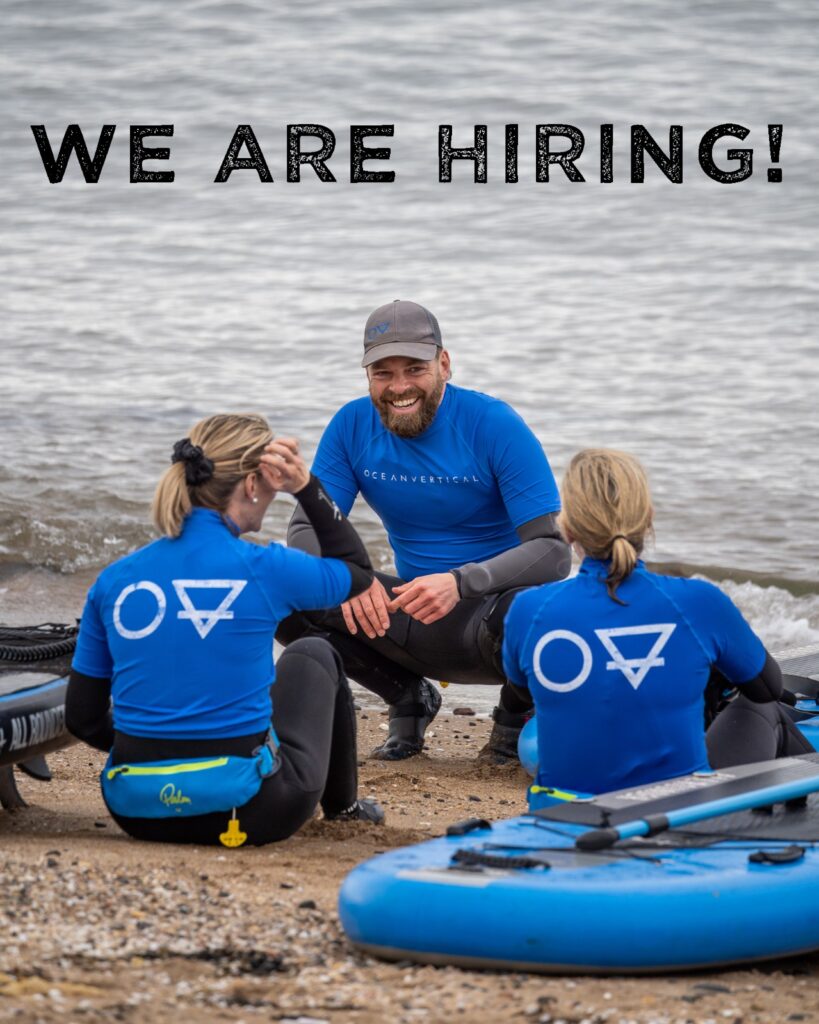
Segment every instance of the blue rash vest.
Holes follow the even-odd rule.
[[[486,560],[521,544],[514,529],[533,519],[560,510],[560,501],[553,474],[539,441],[517,413],[504,402],[481,393],[448,384],[432,424],[416,438],[402,438],[387,430],[369,396],[355,400],[342,407],[329,423],[321,439],[312,468],[343,513],[348,514],[359,491],[381,520],[394,553],[398,575],[405,580]]]
[[[713,665],[735,686],[751,681],[764,668],[766,649],[729,598],[709,581],[654,575],[641,562],[616,591],[625,606],[613,602],[605,588],[610,563],[585,558],[577,577],[528,590],[515,599],[505,619],[503,657],[506,674],[515,683],[529,688],[535,704],[539,759],[536,785],[592,794],[648,783],[708,768],[704,731],[704,693]]]
[[[275,543],[266,548],[237,538],[217,511],[195,507],[185,520],[180,537],[160,539],[108,566],[98,577],[87,597],[72,667],[75,671],[93,677],[111,679],[114,725],[118,731],[137,737],[200,739],[251,735],[269,729],[272,711],[269,689],[274,680],[273,637],[279,621],[294,611],[336,606],[347,598],[351,585],[350,571],[341,560],[317,558]]]

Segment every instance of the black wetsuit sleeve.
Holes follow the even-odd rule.
[[[66,694],[65,717],[67,730],[78,738],[96,749],[107,752],[111,750],[114,740],[114,729],[110,706],[111,679],[90,677],[72,669]]]
[[[314,529],[307,515],[300,505],[297,505],[289,523],[287,533],[287,545],[315,556],[321,556],[320,545]]]
[[[318,550],[307,552],[327,558],[335,558],[344,561],[351,575],[351,588],[347,598],[353,597],[368,589],[373,579],[373,572],[369,557],[359,535],[328,494],[317,477],[311,474],[308,484],[294,495],[299,504],[299,509],[306,518]],[[288,530],[288,543],[290,543],[290,530]],[[292,547],[302,547],[293,543]]]
[[[521,587],[530,587],[565,578],[568,574],[571,566],[571,552],[569,546],[562,537],[557,525],[557,514],[553,513],[532,519],[516,529],[521,544],[483,562],[468,563],[454,570],[461,598],[473,598]]]
[[[766,650],[766,658],[760,673],[752,679],[742,684],[739,688],[740,692],[755,703],[765,703],[782,700],[784,692],[782,673],[780,667],[774,658]]]

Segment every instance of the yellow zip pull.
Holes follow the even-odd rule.
[[[223,846],[230,848],[235,848],[239,847],[245,843],[247,839],[247,834],[240,831],[240,824],[236,816],[236,809],[233,807],[232,816],[228,823],[227,831],[220,834],[219,839]]]
[[[439,681],[439,685],[443,688],[446,688],[451,684],[447,681],[441,681],[443,680]]]

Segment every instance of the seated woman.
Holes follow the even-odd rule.
[[[82,619],[66,700],[67,725],[74,735],[111,755],[102,776],[103,795],[116,822],[132,836],[152,840],[233,845],[270,843],[291,836],[321,804],[325,817],[383,822],[383,812],[376,802],[357,799],[356,727],[351,694],[338,657],[326,641],[314,637],[292,644],[273,667],[273,637],[279,621],[294,611],[334,606],[367,589],[373,577],[369,559],[357,534],[306,467],[292,438],[274,440],[266,420],[256,415],[218,415],[201,421],[173,448],[172,464],[156,487],[152,519],[164,537],[115,562],[100,574],[89,594]],[[320,539],[321,559],[274,543],[266,547],[241,540],[241,534],[258,530],[277,489],[294,494]],[[271,704],[271,685],[275,682],[275,712]]]
[[[705,769],[811,751],[811,747],[776,702],[783,692],[779,667],[729,598],[716,586],[703,580],[668,577],[649,572],[638,558],[652,525],[653,512],[646,475],[637,460],[621,452],[590,448],[575,455],[562,482],[561,529],[584,560],[576,577],[524,592],[515,599],[505,620],[504,665],[511,683],[530,689],[536,711],[539,766],[531,803],[536,808],[562,792],[592,794],[648,783]],[[718,715],[705,740],[705,696],[713,671],[743,694]]]

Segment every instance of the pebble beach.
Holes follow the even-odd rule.
[[[305,1024],[515,1021],[542,1024],[745,1024],[819,1020],[819,954],[740,969],[673,976],[620,978],[503,973],[383,962],[357,952],[343,935],[335,908],[339,885],[353,865],[382,851],[441,834],[449,823],[471,816],[502,818],[522,812],[527,778],[520,767],[481,766],[474,760],[490,729],[485,716],[441,714],[429,732],[426,753],[397,764],[369,760],[366,753],[382,739],[387,717],[377,710],[359,710],[360,793],[378,797],[388,814],[385,826],[324,822],[318,817],[285,842],[261,848],[176,847],[135,841],[124,835],[107,815],[97,787],[103,756],[78,744],[49,756],[54,781],[46,785],[20,775],[19,788],[30,806],[14,813],[0,812],[1,880],[0,1019],[22,1023],[121,1021],[136,1024],[174,1019],[201,1022],[282,1021]]]

